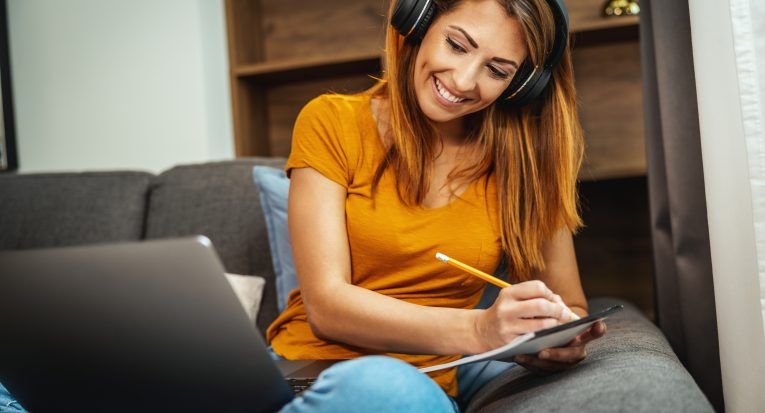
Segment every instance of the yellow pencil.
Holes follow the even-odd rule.
[[[440,253],[436,253],[436,259],[460,269],[464,271],[480,278],[497,286],[501,288],[509,287],[512,285],[504,281],[470,266],[459,261],[449,257],[439,252]]]
[[[460,269],[495,285],[501,288],[510,287],[511,284],[481,271],[459,261],[449,257],[441,253],[436,253],[436,259]],[[563,303],[570,315],[570,318],[575,320],[581,318]]]

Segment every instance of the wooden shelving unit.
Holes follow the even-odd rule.
[[[380,71],[387,0],[328,0],[320,2],[298,1],[299,5],[278,0],[226,0],[229,45],[230,75],[237,156],[286,156],[289,152],[292,124],[301,107],[313,97],[329,90],[353,92],[369,88]],[[587,154],[581,177],[585,180],[642,175],[645,170],[643,138],[639,51],[637,34],[638,16],[603,18],[599,13],[602,0],[568,0],[572,35],[586,40],[574,45],[575,72],[581,103],[581,117],[586,133]]]

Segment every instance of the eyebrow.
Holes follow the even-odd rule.
[[[479,47],[477,43],[465,30],[460,27],[453,25],[449,25],[448,27],[459,31],[465,36],[467,40],[474,48],[478,49]],[[517,70],[519,68],[518,64],[514,61],[499,57],[494,56],[491,60],[495,61],[499,63],[504,63],[509,64]]]

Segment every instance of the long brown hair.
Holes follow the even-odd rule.
[[[582,130],[578,121],[571,55],[568,47],[544,94],[533,103],[520,108],[506,110],[494,104],[466,118],[466,142],[475,143],[480,161],[450,173],[449,179],[460,177],[472,180],[491,174],[496,176],[501,242],[509,276],[520,281],[528,280],[534,272],[544,270],[542,243],[564,228],[574,232],[581,226],[576,185],[583,154]],[[385,67],[383,79],[369,91],[372,95],[388,98],[390,112],[389,146],[384,160],[377,168],[373,183],[374,189],[388,168],[395,174],[399,196],[406,205],[421,205],[428,191],[436,148],[436,133],[432,122],[419,111],[413,83],[415,60],[420,46],[409,44],[388,24],[386,35]],[[511,16],[517,17],[524,33],[531,61],[536,65],[543,65],[546,50],[551,50],[555,35],[554,20],[546,0],[497,0]],[[434,0],[440,17],[465,0]],[[388,11],[392,15],[395,1]]]

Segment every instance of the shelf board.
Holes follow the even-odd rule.
[[[620,16],[618,17],[607,17],[583,20],[572,25],[569,31],[573,34],[585,33],[591,31],[632,26],[639,26],[639,16]]]
[[[602,180],[622,178],[629,178],[645,176],[647,172],[646,166],[642,165],[633,165],[632,166],[601,168],[587,168],[587,166],[583,166],[578,178],[582,182],[602,181]]]
[[[361,72],[379,72],[382,53],[378,51],[372,51],[331,56],[324,56],[251,64],[236,68],[235,73],[238,78],[252,78],[262,81],[295,81],[301,78],[314,79],[318,77],[329,75],[342,75]]]
[[[240,79],[250,79],[260,82],[281,82],[296,81],[302,78],[312,78],[335,75],[339,76],[363,72],[376,74],[380,69],[382,51],[366,51],[362,52],[327,56],[323,56],[258,63],[243,65],[234,69],[235,76]],[[625,17],[601,18],[581,21],[571,27],[571,34],[583,33],[606,29],[636,26],[640,23],[638,15]]]

